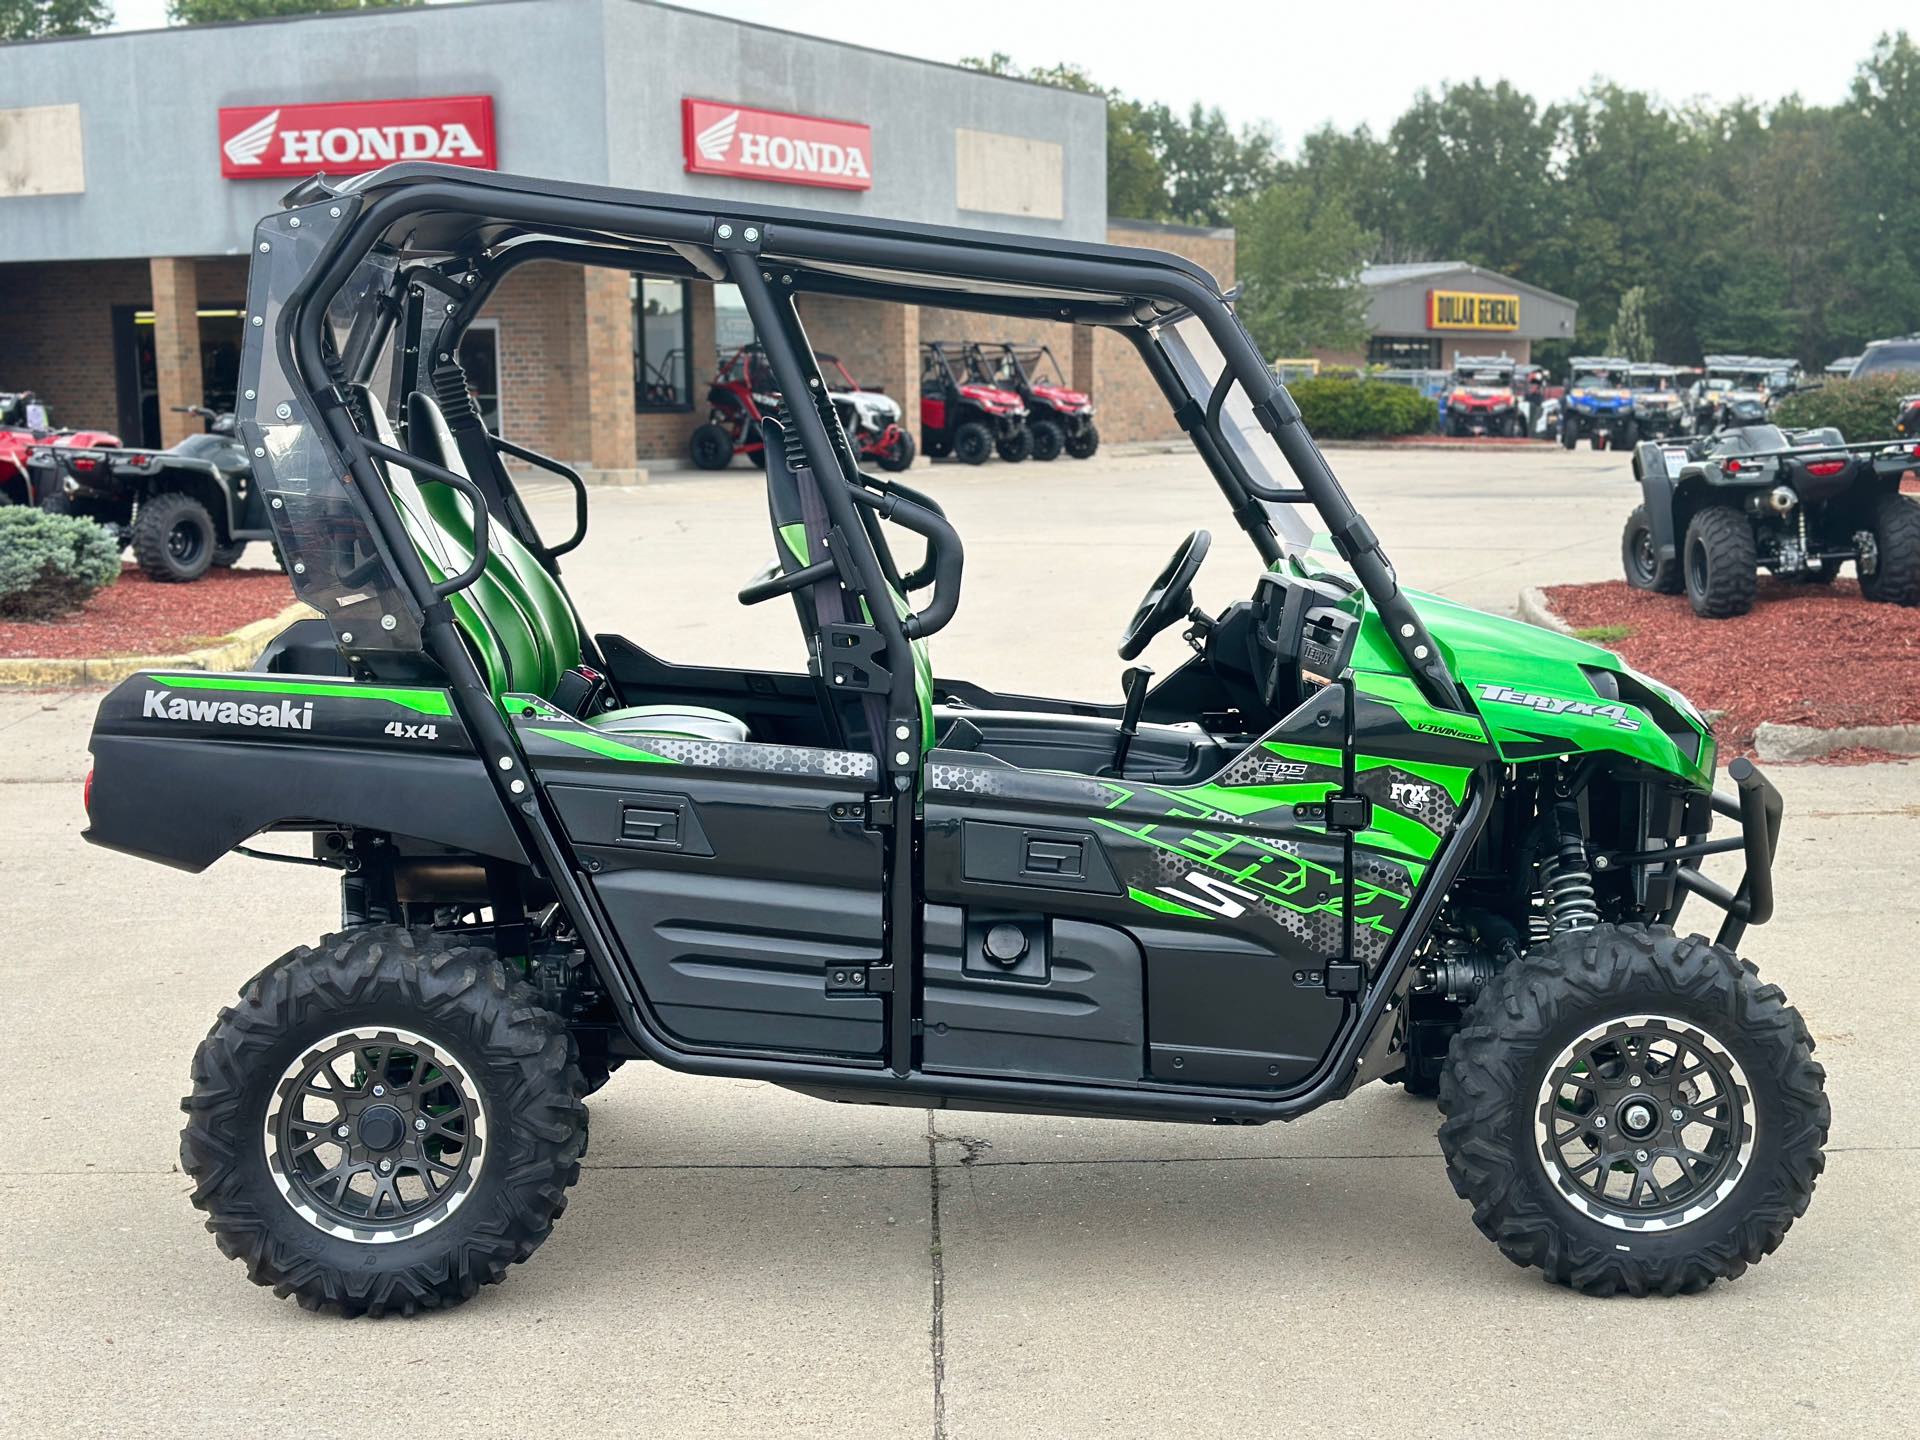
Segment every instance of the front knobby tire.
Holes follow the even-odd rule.
[[[1680,938],[1664,927],[1629,925],[1561,936],[1508,966],[1471,1006],[1451,1046],[1440,1086],[1440,1140],[1455,1191],[1472,1204],[1474,1222],[1516,1265],[1536,1267],[1550,1280],[1591,1295],[1692,1293],[1738,1275],[1773,1251],[1807,1206],[1822,1168],[1831,1111],[1809,1033],[1778,987],[1760,983],[1753,965],[1699,936]]]
[[[564,1209],[586,1142],[585,1086],[566,1025],[488,949],[394,926],[371,926],[346,931],[289,953],[256,976],[221,1015],[194,1057],[180,1163],[195,1185],[191,1198],[225,1255],[244,1261],[250,1279],[310,1309],[346,1315],[408,1313],[460,1303],[534,1253]]]

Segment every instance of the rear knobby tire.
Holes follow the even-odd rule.
[[[1624,528],[1622,539],[1622,562],[1627,580],[1633,588],[1664,594],[1679,594],[1683,588],[1679,561],[1672,559],[1661,559],[1655,545],[1647,509],[1643,504],[1633,510]]]
[[[213,550],[210,565],[215,568],[233,568],[243,556],[247,548],[247,542],[242,541],[218,546]]]
[[[998,435],[995,442],[997,452],[1002,460],[1011,463],[1021,463],[1032,455],[1033,441],[1031,432],[1024,423]]]
[[[1876,550],[1873,574],[1860,576],[1861,593],[1869,600],[1911,606],[1920,604],[1920,503],[1910,497],[1895,493],[1882,497],[1875,507],[1872,526]]]
[[[1684,580],[1687,595],[1695,613],[1705,618],[1727,618],[1747,613],[1753,607],[1757,586],[1757,551],[1751,523],[1742,514],[1728,506],[1712,505],[1699,510],[1689,523],[1683,547]]]
[[[1454,1189],[1473,1206],[1474,1223],[1517,1265],[1537,1267],[1551,1280],[1591,1295],[1692,1293],[1738,1275],[1773,1251],[1808,1204],[1823,1166],[1830,1111],[1811,1036],[1778,987],[1760,983],[1754,966],[1700,936],[1680,938],[1664,927],[1606,926],[1557,938],[1508,966],[1471,1006],[1451,1046],[1440,1086],[1440,1139]],[[1551,1175],[1539,1123],[1571,1125],[1547,1080],[1572,1046],[1601,1027],[1622,1026],[1664,1016],[1699,1033],[1737,1066],[1731,1134],[1737,1163],[1701,1176],[1719,1187],[1666,1213],[1582,1208]],[[1623,1098],[1657,1093],[1664,1082],[1643,1062],[1647,1091],[1619,1089]],[[1600,1171],[1603,1185],[1609,1176],[1634,1162],[1626,1157]],[[1656,1148],[1669,1137],[1662,1133],[1645,1142]]]
[[[181,1149],[182,1169],[196,1182],[191,1198],[225,1255],[244,1261],[250,1279],[308,1308],[346,1315],[403,1313],[458,1304],[532,1254],[563,1211],[587,1140],[583,1085],[566,1025],[488,949],[390,925],[348,930],[288,953],[248,982],[237,1006],[225,1009],[194,1057]],[[298,1154],[272,1140],[275,1109],[289,1106],[289,1077],[344,1032],[412,1034],[446,1057],[484,1122],[464,1188],[451,1203],[356,1231],[306,1216],[294,1205],[312,1193],[287,1187],[285,1165],[270,1167],[269,1150]],[[380,1117],[394,1148],[382,1153],[405,1156],[413,1122]],[[370,1097],[377,1068],[340,1093],[350,1099]],[[394,1098],[408,1089],[390,1078]]]
[[[167,491],[147,496],[138,503],[131,527],[131,544],[137,564],[152,580],[164,583],[187,583],[199,578],[209,568],[218,545],[217,534],[211,514],[199,500],[183,492]]]

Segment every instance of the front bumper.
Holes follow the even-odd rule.
[[[1596,869],[1614,870],[1625,867],[1656,867],[1666,870],[1676,885],[1674,902],[1660,918],[1663,924],[1673,925],[1688,895],[1697,895],[1726,912],[1714,943],[1737,948],[1748,926],[1768,923],[1774,912],[1773,866],[1783,817],[1783,803],[1778,791],[1751,760],[1740,756],[1729,765],[1728,774],[1736,789],[1731,795],[1715,791],[1710,795],[1711,812],[1739,821],[1741,834],[1718,839],[1702,838],[1682,844],[1619,855],[1595,855]],[[1737,885],[1730,889],[1700,873],[1696,862],[1710,855],[1737,852],[1744,856],[1745,870]]]

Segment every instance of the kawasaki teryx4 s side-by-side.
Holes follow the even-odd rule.
[[[1761,402],[1745,398],[1726,407],[1732,423],[1708,436],[1677,444],[1643,443],[1633,456],[1633,474],[1643,494],[1622,532],[1622,556],[1626,577],[1635,588],[1685,595],[1702,618],[1725,618],[1746,614],[1756,601],[1758,570],[1764,567],[1782,579],[1819,584],[1830,582],[1850,561],[1865,599],[1911,606],[1920,603],[1920,501],[1899,492],[1903,476],[1920,465],[1920,444],[1902,438],[1847,444],[1836,428],[1784,431],[1767,420]]]
[[[334,186],[308,181],[254,235],[241,422],[297,592],[324,616],[290,629],[251,673],[140,673],[103,700],[92,739],[89,839],[197,872],[261,832],[297,832],[340,878],[341,928],[266,965],[218,1018],[194,1059],[181,1156],[210,1231],[255,1280],[315,1308],[381,1313],[456,1303],[533,1253],[562,1211],[588,1141],[585,1097],[625,1060],[766,1082],[831,1101],[1225,1124],[1294,1119],[1380,1079],[1438,1098],[1445,1163],[1476,1224],[1513,1260],[1590,1294],[1696,1291],[1769,1255],[1812,1196],[1830,1115],[1807,1026],[1734,947],[1772,913],[1781,799],[1745,759],[1717,794],[1715,739],[1692,704],[1598,647],[1405,590],[1210,274],[1173,254],[402,164]],[[1208,532],[1187,535],[1120,630],[1124,661],[1176,626],[1194,652],[1164,679],[1130,667],[1121,705],[1008,693],[939,672],[928,653],[963,601],[964,539],[934,499],[857,465],[802,329],[797,297],[820,294],[1110,327],[1132,344],[1222,495],[1249,593],[1213,615],[1192,604]],[[739,598],[793,606],[806,665],[789,673],[671,664],[579,612],[557,564],[585,530],[552,544],[534,529],[452,363],[461,329],[515,266],[542,259],[738,285],[783,399],[762,458],[778,569]],[[1672,928],[1690,895],[1726,912],[1714,940]],[[1312,548],[1314,513],[1338,555]]]

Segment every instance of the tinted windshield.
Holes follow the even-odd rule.
[[[1271,435],[1261,425],[1241,384],[1235,380],[1218,409],[1220,438],[1255,484],[1268,489],[1292,490],[1292,472]],[[1210,409],[1220,376],[1226,371],[1226,362],[1201,320],[1189,317],[1157,331],[1156,336],[1189,393],[1204,409]],[[1305,550],[1312,546],[1315,532],[1301,505],[1262,501],[1278,538],[1288,549]]]
[[[1853,371],[1854,376],[1903,371],[1920,373],[1920,341],[1875,346],[1865,353]]]

